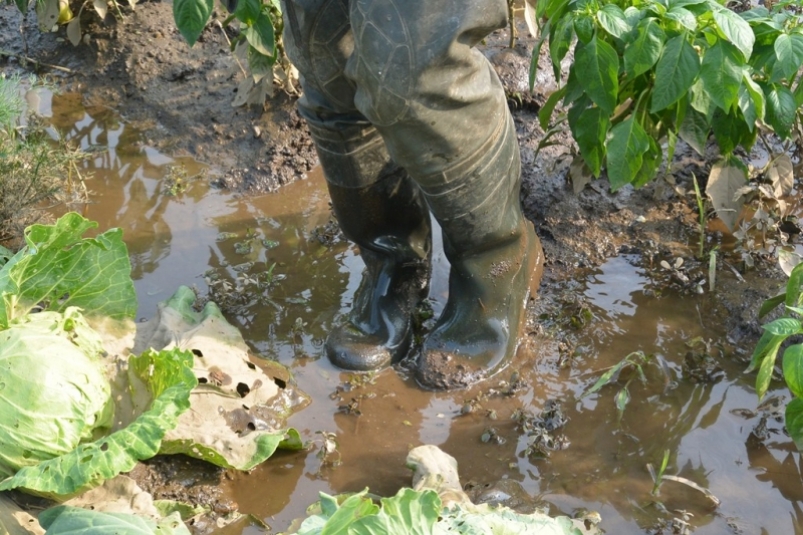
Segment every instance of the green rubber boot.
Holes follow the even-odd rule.
[[[325,175],[335,215],[345,236],[359,246],[361,256],[366,266],[361,283],[355,293],[351,311],[345,320],[331,331],[324,345],[328,358],[339,367],[351,370],[371,370],[385,367],[403,358],[409,349],[412,338],[412,315],[417,304],[427,296],[431,269],[431,230],[429,213],[420,189],[388,156],[382,140],[373,128],[343,129],[337,132],[325,132],[311,127]]]
[[[502,369],[516,351],[525,317],[527,299],[537,291],[543,269],[543,253],[532,224],[522,214],[520,203],[520,159],[512,122],[508,117],[491,137],[474,161],[468,161],[440,183],[423,188],[431,209],[443,229],[445,253],[451,264],[448,301],[442,314],[424,343],[416,371],[417,380],[424,387],[434,389],[463,388]]]

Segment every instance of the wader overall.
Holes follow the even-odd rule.
[[[324,349],[334,364],[350,370],[368,370],[386,366],[404,357],[412,344],[412,311],[428,292],[431,251],[430,211],[442,227],[445,253],[451,265],[448,301],[442,314],[424,342],[415,372],[418,382],[428,388],[460,388],[499,370],[516,349],[528,295],[537,288],[543,262],[541,248],[532,225],[522,215],[520,204],[520,156],[515,133],[502,85],[486,58],[472,47],[494,30],[507,26],[507,0],[283,0],[286,52],[301,73],[303,92],[298,108],[308,123],[325,175],[335,214],[345,235],[358,245],[366,267],[348,319],[329,334]]]

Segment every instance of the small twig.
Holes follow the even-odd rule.
[[[73,74],[75,71],[71,69],[64,67],[47,63],[41,62],[25,55],[13,53],[2,49],[0,49],[0,56],[12,57],[23,61],[30,62],[37,66],[41,66],[61,71],[66,73]]]
[[[745,280],[742,276],[733,266],[723,259],[723,263],[730,269],[739,281],[743,283],[746,282]]]
[[[248,72],[243,66],[239,59],[232,48],[230,39],[226,33],[224,26],[219,20],[215,19],[214,23],[220,30],[230,49],[232,49],[232,56],[237,64],[241,70],[244,76],[248,76]]]

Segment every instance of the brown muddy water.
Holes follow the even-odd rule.
[[[458,459],[462,481],[486,496],[511,496],[507,503],[526,509],[546,505],[555,513],[600,512],[605,533],[673,533],[671,528],[656,532],[657,522],[686,517],[695,534],[752,533],[781,534],[803,533],[803,489],[800,457],[770,410],[763,441],[750,435],[754,428],[764,429],[751,382],[715,323],[700,314],[702,297],[655,296],[652,280],[637,256],[617,256],[574,283],[573,291],[583,298],[584,308],[577,313],[584,326],[580,331],[561,331],[555,318],[539,318],[510,368],[468,392],[434,393],[421,390],[402,370],[389,369],[372,376],[355,376],[334,368],[321,356],[323,339],[338,314],[347,310],[360,276],[361,263],[354,249],[343,241],[326,246],[312,235],[329,221],[327,196],[319,173],[263,197],[245,197],[210,188],[206,169],[192,160],[171,157],[149,148],[142,133],[132,130],[106,108],[82,108],[79,96],[41,94],[41,110],[61,133],[88,149],[100,148],[85,163],[92,200],[83,213],[102,227],[123,227],[140,301],[139,316],[146,318],[183,283],[206,293],[209,281],[257,277],[275,264],[272,283],[229,315],[256,354],[288,366],[313,403],[288,421],[313,445],[309,451],[278,454],[249,474],[234,473],[225,482],[225,494],[281,532],[315,500],[318,492],[339,493],[368,488],[384,496],[411,482],[403,461],[411,446],[434,443]],[[561,433],[568,446],[546,458],[527,454],[528,438],[518,430],[513,415],[520,410],[538,414],[549,400],[558,400],[568,421]],[[634,378],[629,384],[630,402],[619,419],[614,397],[632,375],[624,372],[617,383],[583,398],[582,393],[608,368],[636,349],[655,356],[645,367],[646,383]],[[665,449],[670,452],[666,474],[678,475],[709,489],[722,502],[718,508],[701,493],[680,483],[665,480],[657,497],[646,464],[660,465]],[[447,264],[440,253],[431,297],[436,313],[444,306]],[[324,436],[318,432],[335,433],[340,464],[323,463],[318,454]],[[711,342],[709,350],[687,344],[698,336]],[[683,366],[705,353],[702,366]],[[787,394],[776,384],[769,397]],[[509,387],[517,373],[518,389]]]

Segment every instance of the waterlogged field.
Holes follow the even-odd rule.
[[[327,198],[322,177],[316,174],[265,197],[245,197],[210,187],[205,168],[191,160],[166,156],[142,144],[142,137],[105,109],[84,109],[76,97],[42,95],[41,110],[58,129],[86,149],[101,148],[85,164],[93,200],[83,211],[102,228],[122,227],[131,257],[141,319],[153,316],[158,302],[169,298],[179,285],[191,285],[221,302],[255,354],[287,365],[313,402],[289,420],[311,447],[304,451],[277,454],[250,473],[230,473],[222,482],[225,495],[281,532],[317,498],[318,492],[337,493],[364,490],[387,496],[410,484],[410,472],[403,464],[409,448],[433,443],[458,459],[461,480],[475,498],[500,501],[524,511],[546,506],[553,513],[576,515],[598,511],[606,533],[770,533],[803,533],[801,458],[782,429],[777,400],[789,394],[777,381],[759,410],[750,375],[742,374],[752,348],[732,347],[713,315],[705,314],[707,297],[658,292],[641,255],[617,255],[566,286],[578,298],[574,307],[565,311],[571,322],[549,307],[536,311],[519,354],[507,370],[469,391],[434,393],[421,390],[402,368],[369,375],[354,375],[337,370],[321,357],[322,342],[337,315],[348,309],[362,265],[354,249],[330,231]],[[631,366],[593,394],[585,393],[604,372],[635,351],[643,351],[642,378]],[[439,252],[431,298],[435,314],[445,302],[447,264]],[[669,455],[664,474],[684,479],[655,482],[647,466],[658,472],[666,451]],[[533,425],[539,414],[556,428]],[[707,489],[709,495],[682,481]]]

